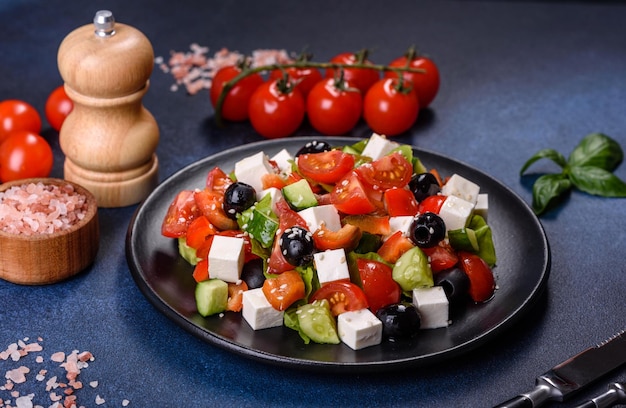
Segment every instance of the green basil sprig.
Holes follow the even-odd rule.
[[[590,194],[604,197],[621,198],[626,197],[626,183],[612,173],[622,162],[624,155],[622,148],[616,141],[601,133],[593,133],[586,136],[575,148],[567,159],[560,153],[553,149],[545,149],[541,150],[531,157],[523,166],[520,171],[521,177],[532,164],[541,159],[550,159],[562,169],[562,173],[545,174],[537,178],[533,186],[533,192],[532,209],[538,215],[543,214],[568,192],[573,188]]]

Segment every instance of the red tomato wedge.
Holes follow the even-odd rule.
[[[218,233],[218,230],[212,225],[207,217],[203,215],[194,219],[189,225],[186,234],[186,244],[191,247],[197,250],[199,248],[204,244],[209,237]]]
[[[193,277],[196,282],[199,282],[204,281],[209,279],[208,264],[208,259],[204,258],[204,259],[200,260],[196,265],[193,272]]]
[[[385,207],[389,216],[415,216],[418,212],[418,204],[413,193],[407,189],[401,188],[392,188],[385,191],[383,198]]]
[[[403,231],[397,231],[388,238],[377,251],[378,255],[386,261],[394,264],[403,254],[414,246],[412,242],[401,232]]]
[[[392,278],[392,268],[385,264],[374,260],[359,258],[357,261],[357,265],[362,284],[363,290],[367,299],[370,310],[375,313],[380,308],[388,305],[398,303],[402,295],[402,291],[400,287]]]
[[[418,204],[418,213],[423,214],[427,212],[431,212],[438,215],[443,204],[447,197],[443,195],[434,195],[427,197]]]
[[[190,190],[183,190],[179,192],[170,205],[163,221],[161,231],[164,236],[171,238],[177,238],[185,235],[188,227],[194,219],[202,214],[194,198],[194,191]]]
[[[458,263],[459,259],[451,246],[447,243],[441,240],[438,245],[430,248],[422,248],[423,251],[430,259],[431,268],[434,273],[452,268]]]
[[[370,198],[356,172],[350,172],[336,184],[333,190],[330,194],[330,202],[336,207],[339,212],[346,214],[367,214],[372,212],[378,208]]]
[[[328,300],[333,316],[336,316],[347,311],[351,311],[363,309],[368,307],[367,299],[362,289],[356,285],[345,280],[334,281],[323,284],[309,299],[310,304],[314,301],[324,299]]]
[[[413,171],[413,167],[402,154],[396,152],[383,157],[370,163],[367,163],[357,168],[358,171],[363,181],[375,189],[386,190],[390,188],[401,188],[407,185],[411,178]]]
[[[194,191],[194,198],[197,205],[200,210],[218,230],[222,231],[227,230],[234,230],[239,228],[236,221],[228,217],[223,209],[223,194],[205,189],[206,190]]]
[[[345,153],[340,150],[331,150],[326,152],[303,154],[297,157],[297,164],[299,172],[305,177],[319,183],[329,184],[333,184],[340,180],[345,175],[352,170],[356,159],[351,154]]]
[[[292,304],[298,300],[304,298],[305,294],[305,287],[304,282],[300,274],[294,270],[288,270],[274,277],[266,279],[262,287],[262,290],[266,298],[273,308],[280,311],[285,310]]]
[[[205,184],[207,190],[223,194],[226,190],[233,182],[228,176],[220,167],[215,167],[208,172]]]
[[[473,301],[479,303],[485,302],[492,298],[495,292],[495,278],[490,268],[484,260],[477,255],[459,250],[458,255],[460,261],[460,265],[470,280],[469,294]]]

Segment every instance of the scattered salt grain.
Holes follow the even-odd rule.
[[[105,403],[106,402],[105,399],[104,399],[98,395],[97,395],[95,399],[95,403],[98,405],[101,405]]]

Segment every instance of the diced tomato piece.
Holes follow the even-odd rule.
[[[493,297],[495,290],[495,279],[491,269],[484,260],[477,255],[463,251],[459,251],[458,255],[461,267],[468,277],[470,281],[469,294],[473,301],[478,303],[482,303],[487,301]]]
[[[276,239],[273,244],[272,250],[267,262],[267,272],[270,274],[281,274],[292,269],[296,267],[290,264],[283,256],[279,242],[280,241]]]
[[[215,167],[208,173],[205,185],[207,190],[224,194],[229,185],[233,183],[233,181],[223,170],[218,167]]]
[[[247,291],[248,287],[245,281],[242,281],[238,283],[228,283],[228,290],[227,311],[240,312],[243,306],[243,292]]]
[[[342,280],[340,281],[334,281],[325,283],[309,298],[309,302],[325,299],[329,302],[332,315],[336,316],[347,311],[353,311],[363,309],[368,307],[367,299],[362,289],[349,281]]]
[[[365,215],[348,215],[343,218],[343,224],[350,224],[358,227],[361,231],[373,234],[387,236],[390,232],[389,216]]]
[[[302,154],[297,157],[297,164],[299,172],[305,177],[319,183],[330,184],[334,184],[354,168],[355,161],[354,156],[339,150],[331,150],[323,152]]]
[[[295,211],[290,207],[286,200],[280,199],[275,204],[277,216],[279,217],[279,229],[283,231],[294,226],[299,226],[308,229],[306,221]]]
[[[378,208],[375,203],[371,200],[356,172],[352,171],[338,182],[330,194],[330,201],[336,207],[339,212],[346,214],[367,214],[373,212]]]
[[[206,216],[202,215],[203,216],[198,217],[191,222],[187,230],[185,238],[187,245],[197,250],[199,248],[205,243],[209,236],[215,235],[218,231],[210,222]]]
[[[414,246],[412,242],[400,231],[397,231],[384,241],[381,247],[377,251],[378,255],[386,261],[394,264],[403,254]]]
[[[443,204],[447,197],[448,196],[442,195],[434,195],[427,197],[418,204],[418,210],[419,214],[423,214],[427,212],[431,212],[438,215]]]
[[[417,214],[418,210],[418,204],[413,193],[407,189],[401,188],[392,188],[385,191],[384,196],[384,201],[387,212],[390,216],[412,216]]]
[[[176,238],[184,236],[190,223],[196,218],[202,214],[194,199],[194,192],[190,190],[184,190],[179,192],[170,205],[163,221],[161,231],[164,236],[171,238]]]
[[[357,261],[357,265],[362,284],[363,290],[367,299],[370,310],[374,313],[382,307],[399,302],[402,294],[402,290],[398,284],[392,277],[392,268],[385,264],[374,260],[359,258]]]
[[[372,162],[364,164],[357,169],[364,181],[369,185],[375,188],[383,191],[390,188],[401,188],[407,185],[411,178],[413,171],[413,167],[402,154],[395,152]]]
[[[197,283],[198,282],[204,281],[209,279],[208,264],[208,259],[204,258],[199,261],[198,262],[195,267],[193,273],[193,277]]]
[[[280,311],[285,310],[295,302],[305,297],[305,287],[304,282],[300,274],[294,270],[290,270],[284,272],[277,276],[266,279],[262,287],[262,290],[266,298],[273,308]]]
[[[223,194],[206,189],[194,192],[194,197],[198,207],[201,211],[217,229],[221,231],[239,229],[238,225],[236,221],[228,217],[223,209]]]
[[[451,246],[446,241],[440,241],[438,245],[428,248],[422,248],[423,252],[428,256],[430,260],[431,268],[434,273],[452,268],[457,264],[459,259]]]
[[[313,233],[313,238],[315,246],[320,251],[343,248],[347,252],[353,251],[358,245],[362,235],[361,230],[356,226],[350,224],[346,224],[338,231],[334,231],[330,230],[323,225]]]

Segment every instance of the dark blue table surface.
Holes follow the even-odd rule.
[[[96,10],[112,9],[118,21],[137,27],[151,40],[156,56],[168,57],[172,50],[187,51],[191,42],[210,47],[211,53],[223,47],[246,53],[262,48],[279,48],[297,52],[306,47],[320,61],[340,52],[371,48],[373,61],[385,64],[414,44],[438,63],[442,79],[441,91],[429,111],[423,112],[414,128],[397,140],[454,157],[491,174],[530,203],[530,185],[518,175],[523,162],[541,148],[554,147],[567,155],[585,134],[603,131],[626,147],[626,4],[609,2],[439,1],[282,2],[277,0],[228,2],[183,0],[173,2],[141,0],[127,1],[22,0],[0,2],[0,99],[25,99],[42,112],[48,93],[61,82],[56,59],[57,47],[70,31],[91,21]],[[210,406],[323,406],[490,407],[532,387],[536,376],[572,355],[607,338],[626,326],[626,271],[624,253],[626,238],[624,200],[599,198],[574,191],[562,208],[541,218],[552,249],[552,269],[546,293],[519,324],[486,345],[463,356],[435,366],[380,375],[347,376],[287,370],[236,356],[195,338],[157,311],[136,288],[125,259],[125,235],[136,206],[100,210],[101,246],[94,265],[76,277],[51,286],[27,287],[0,281],[0,351],[21,339],[43,339],[42,364],[29,356],[17,362],[0,359],[0,375],[22,364],[31,368],[28,382],[15,386],[21,395],[34,393],[33,402],[46,407],[52,404],[44,385],[33,378],[40,367],[62,375],[59,366],[48,358],[55,351],[89,350],[96,358],[81,374],[82,382],[98,381],[97,388],[86,386],[76,392],[80,405],[94,407],[97,394],[106,400],[105,406],[122,406],[123,399],[139,407]],[[190,96],[182,90],[171,92],[172,77],[155,67],[144,103],[160,125],[161,139],[157,148],[161,181],[185,165],[226,148],[262,139],[247,123],[216,128],[207,93]],[[618,369],[565,404],[555,403],[549,406],[568,406],[604,390],[610,381],[626,380],[626,371]],[[44,121],[43,134],[55,148],[54,177],[62,177],[63,156],[58,143],[58,134]],[[535,165],[536,172],[556,170],[547,162]],[[15,400],[7,389],[0,388],[0,400]],[[359,126],[353,136],[370,136],[366,126]],[[298,134],[315,134],[309,128],[302,128]],[[626,180],[624,165],[616,173]]]

